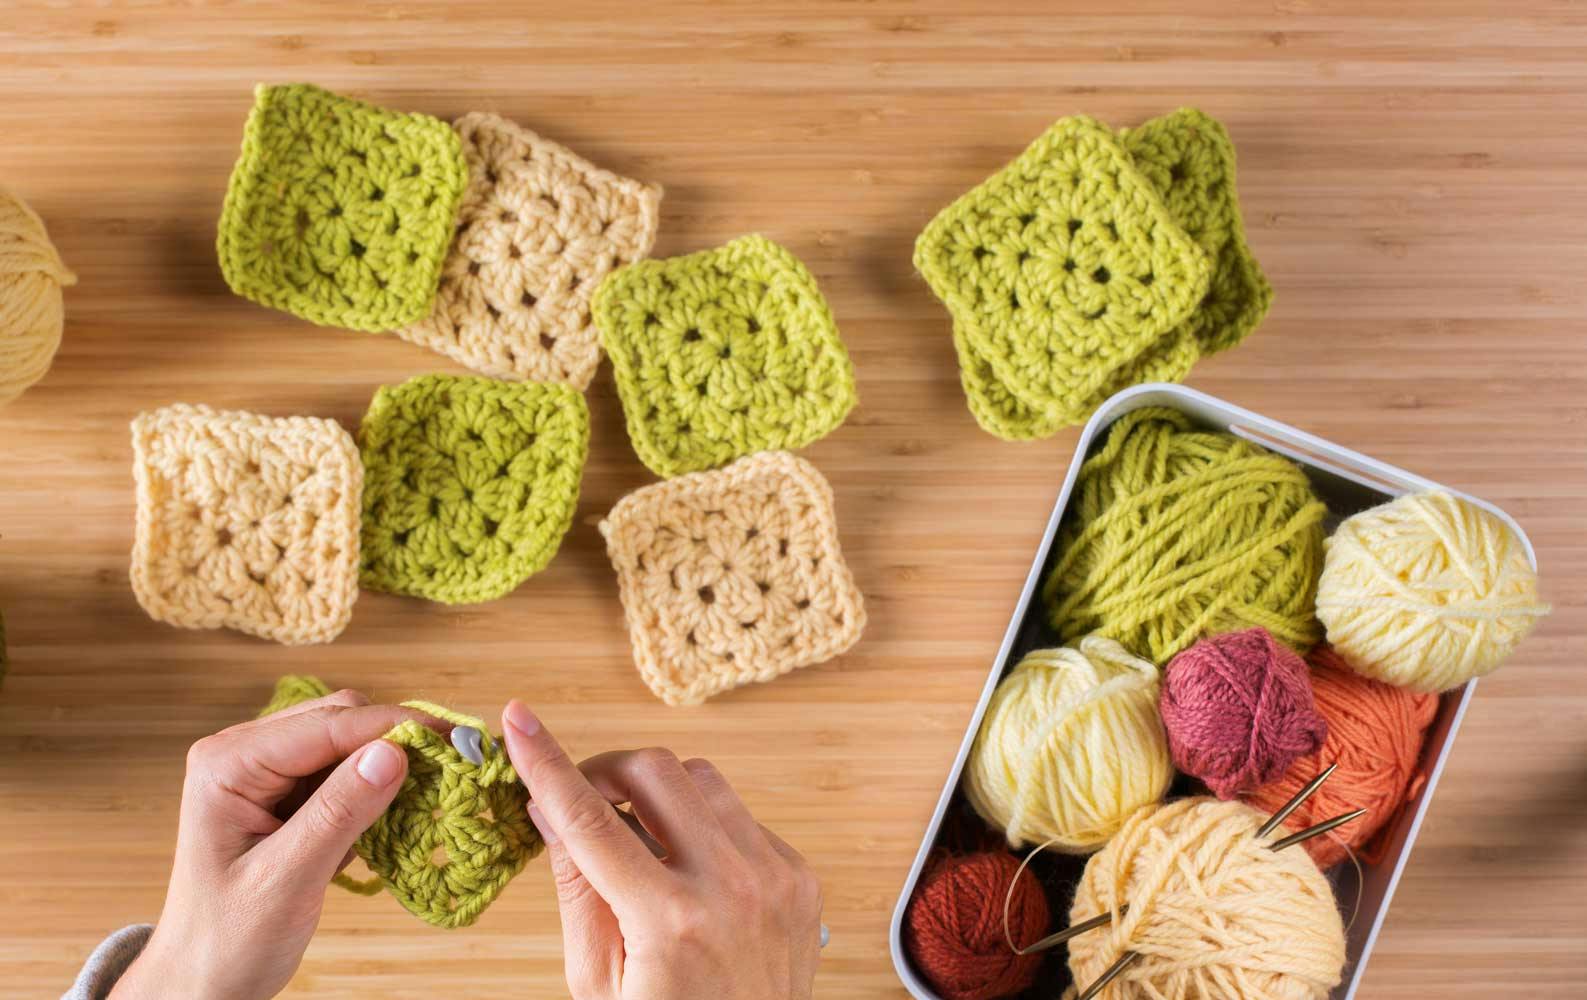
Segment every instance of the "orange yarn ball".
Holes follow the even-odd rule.
[[[1393,687],[1356,674],[1334,650],[1324,644],[1309,654],[1316,711],[1327,721],[1327,737],[1318,751],[1295,762],[1280,779],[1251,792],[1244,800],[1262,812],[1274,812],[1330,763],[1339,764],[1331,778],[1287,819],[1284,825],[1293,832],[1357,808],[1367,808],[1367,814],[1303,845],[1320,868],[1326,869],[1345,859],[1350,851],[1360,849],[1393,817],[1403,801],[1419,792],[1423,780],[1416,770],[1426,731],[1437,712],[1439,696]],[[1369,862],[1377,860],[1369,850],[1364,855]]]

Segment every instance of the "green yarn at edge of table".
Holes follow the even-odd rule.
[[[527,794],[499,741],[489,740],[482,766],[466,761],[443,735],[413,719],[395,726],[385,737],[405,749],[410,770],[390,808],[356,841],[355,851],[377,878],[362,881],[342,873],[333,880],[338,886],[363,895],[375,895],[383,886],[417,917],[439,928],[470,926],[526,864],[543,850],[543,843],[527,816]],[[281,678],[260,717],[330,694],[330,688],[317,678],[291,674]],[[402,705],[449,723],[486,730],[483,721],[428,702],[410,700]]]

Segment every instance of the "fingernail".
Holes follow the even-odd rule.
[[[385,787],[397,778],[402,765],[402,754],[394,745],[382,740],[373,743],[366,749],[356,765],[357,772],[366,782],[377,787]]]
[[[539,731],[541,727],[539,720],[522,702],[515,699],[509,702],[505,710],[504,715],[505,723],[526,736],[533,735]]]
[[[528,808],[529,817],[544,841],[548,846],[558,843],[558,838],[555,832],[546,821],[536,805],[530,804]]]

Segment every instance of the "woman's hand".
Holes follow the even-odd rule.
[[[705,760],[682,761],[663,749],[601,754],[576,767],[527,708],[514,700],[503,713],[505,741],[515,767],[531,794],[530,816],[546,841],[559,897],[569,987],[574,1000],[805,1000],[811,997],[820,944],[820,886],[806,862],[793,848],[758,824],[719,772]],[[611,806],[630,802],[634,814],[667,854],[658,860]]]
[[[353,842],[392,802],[408,769],[404,751],[379,737],[406,718],[429,719],[416,712],[388,706],[373,706],[358,692],[342,691],[199,740],[188,754],[173,872],[162,916],[147,946],[110,994],[113,1000],[153,997],[268,999],[290,980],[318,923],[327,883],[350,859]]]

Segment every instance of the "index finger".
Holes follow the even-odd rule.
[[[550,831],[561,843],[587,881],[620,917],[624,909],[646,904],[660,895],[654,891],[669,876],[668,872],[620,818],[606,797],[595,789],[554,738],[522,703],[513,699],[503,711],[503,732],[509,755],[536,809],[550,825]]]

